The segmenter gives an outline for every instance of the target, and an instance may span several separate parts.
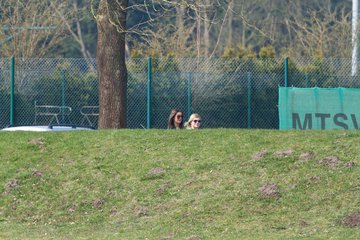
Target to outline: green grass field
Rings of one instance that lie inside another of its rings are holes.
[[[213,129],[204,129],[197,131],[144,130],[115,130],[36,133],[14,132],[0,132],[0,239],[185,239],[189,240],[208,239],[360,239],[360,131],[300,131]]]

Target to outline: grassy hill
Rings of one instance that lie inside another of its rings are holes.
[[[199,131],[141,130],[116,130],[73,132],[28,133],[22,132],[0,132],[0,239],[186,239],[190,240],[207,239],[360,239],[360,131],[288,131],[221,129],[204,129]]]

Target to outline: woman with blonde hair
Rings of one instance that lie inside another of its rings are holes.
[[[199,114],[195,113],[194,113],[190,116],[189,120],[185,123],[186,129],[199,129],[201,125],[201,118]]]

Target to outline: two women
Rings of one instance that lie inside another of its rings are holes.
[[[170,114],[168,122],[168,129],[180,129],[184,128],[185,125],[186,129],[199,129],[201,125],[201,118],[199,114],[195,113],[191,115],[188,121],[184,124],[183,123],[183,114],[182,112],[177,110],[178,109],[173,109]]]

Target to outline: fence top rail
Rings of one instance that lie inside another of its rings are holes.
[[[72,110],[71,107],[67,106],[63,106],[47,105],[35,105],[35,114],[40,115],[56,115],[63,114],[68,115],[70,114]]]

